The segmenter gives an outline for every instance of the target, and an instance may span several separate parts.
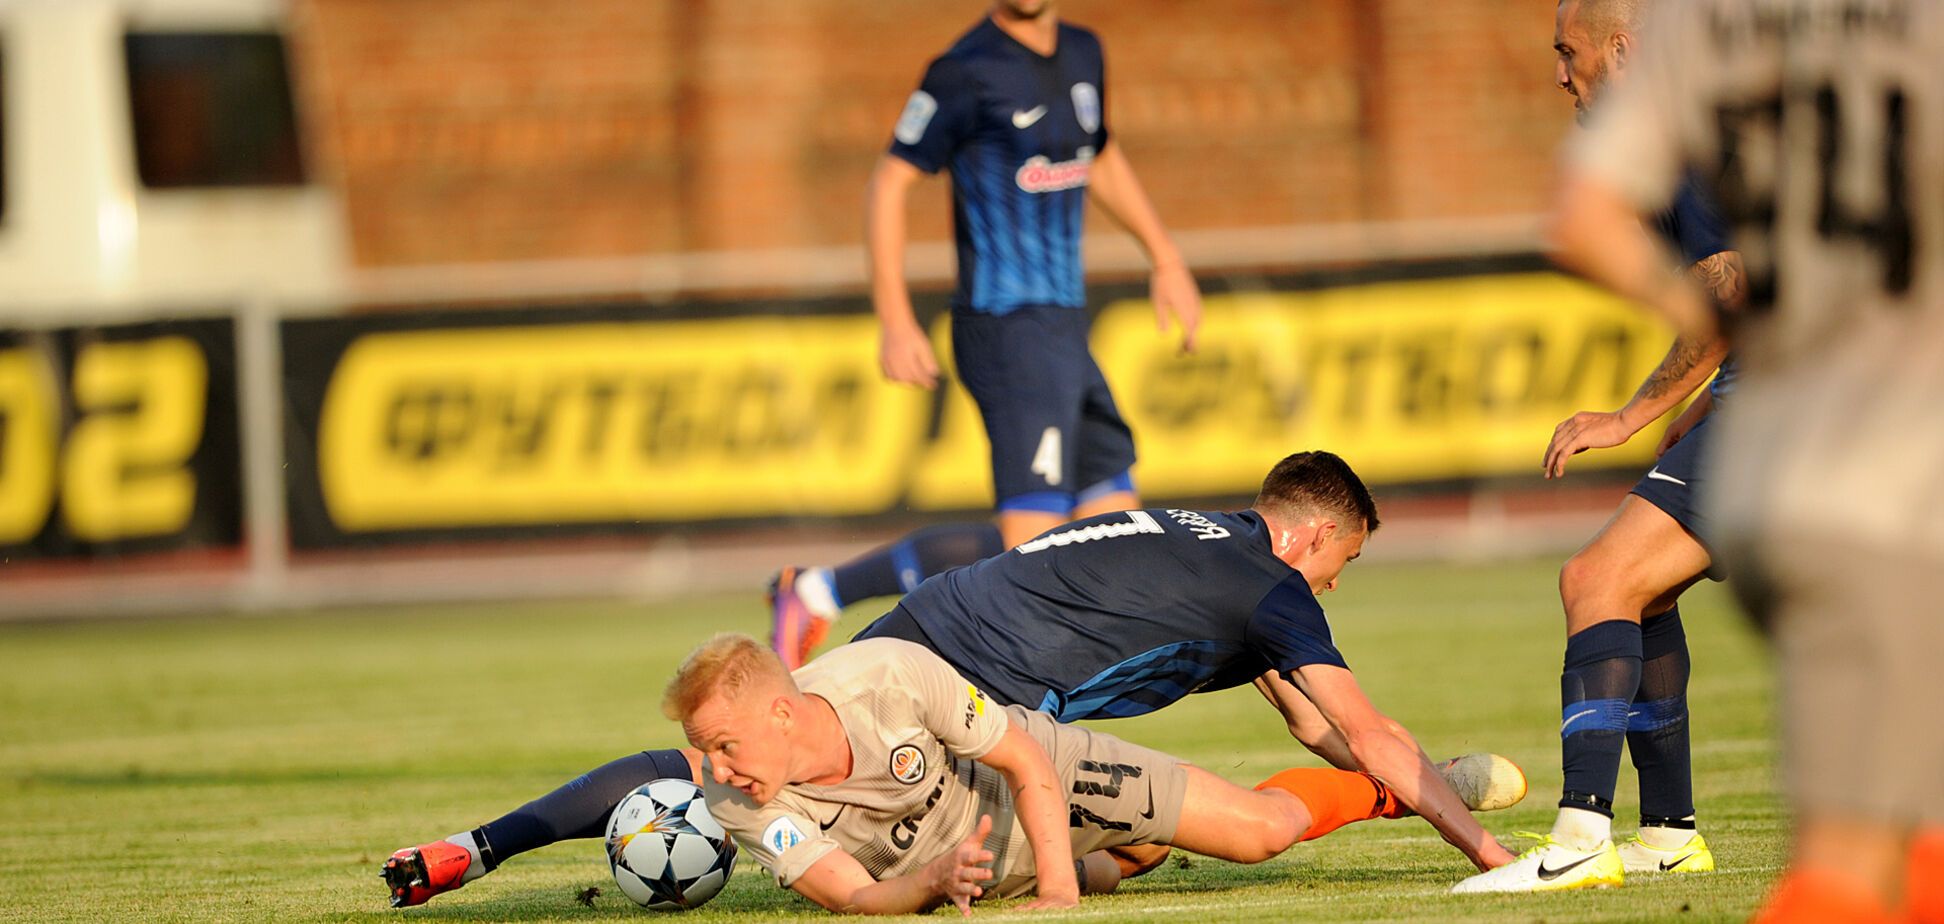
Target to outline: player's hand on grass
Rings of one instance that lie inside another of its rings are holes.
[[[923,328],[914,324],[887,324],[881,330],[880,363],[883,374],[890,382],[915,385],[927,389],[936,387],[939,371],[939,366],[929,338]]]
[[[1567,461],[1571,456],[1592,448],[1608,448],[1622,444],[1633,435],[1633,430],[1623,421],[1619,412],[1598,412],[1582,411],[1557,426],[1545,453],[1544,472],[1547,478],[1561,478],[1564,474]]]
[[[1180,326],[1182,333],[1182,353],[1191,353],[1195,350],[1198,331],[1201,320],[1201,298],[1198,285],[1184,263],[1176,261],[1157,265],[1151,273],[1150,296],[1155,308],[1158,329],[1164,333],[1168,330],[1171,319]]]
[[[981,815],[976,831],[951,851],[928,864],[927,873],[935,892],[950,900],[966,916],[971,915],[970,902],[984,893],[981,883],[992,878],[993,874],[988,866],[994,859],[994,854],[982,846],[992,827],[991,815]]]

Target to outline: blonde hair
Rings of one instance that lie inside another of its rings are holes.
[[[673,721],[684,722],[709,699],[718,695],[734,698],[753,690],[775,685],[783,693],[796,694],[798,690],[786,669],[772,651],[743,633],[720,633],[705,642],[688,655],[664,691],[662,712]]]

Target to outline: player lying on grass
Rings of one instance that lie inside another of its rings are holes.
[[[1104,515],[1064,526],[996,557],[931,579],[857,638],[896,637],[928,648],[1002,704],[1038,709],[1061,721],[1135,716],[1156,710],[1187,695],[1253,683],[1280,713],[1291,734],[1338,769],[1367,771],[1388,783],[1403,808],[1420,814],[1482,870],[1513,859],[1466,811],[1516,803],[1525,781],[1510,764],[1482,761],[1450,767],[1469,789],[1462,799],[1402,727],[1372,706],[1337,650],[1316,595],[1334,589],[1343,570],[1378,524],[1374,500],[1347,463],[1329,452],[1291,454],[1271,469],[1252,508],[1236,513],[1148,510]],[[487,826],[397,853],[386,865],[396,904],[414,904],[476,878],[515,854],[566,838],[599,836],[608,811],[643,781],[683,773],[673,751],[637,754],[609,763]],[[1158,864],[1164,851],[1120,851],[1126,874]]]
[[[1176,844],[1199,853],[1239,862],[1260,862],[1347,823],[1383,816],[1398,806],[1392,791],[1370,774],[1318,768],[1284,770],[1251,792],[1166,754],[1060,722],[1022,706],[999,707],[924,646],[883,637],[847,644],[791,675],[774,653],[746,635],[721,635],[692,652],[667,690],[663,712],[681,722],[689,742],[704,753],[708,808],[735,840],[783,885],[835,912],[905,914],[951,901],[963,910],[985,893],[1007,898],[1038,893],[1028,908],[1071,908],[1083,890],[1104,892],[1119,883],[1120,869],[1095,851],[1130,845]]]

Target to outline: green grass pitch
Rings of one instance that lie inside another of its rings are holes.
[[[765,631],[765,617],[755,594],[645,606],[590,602],[389,608],[292,616],[0,626],[0,921],[569,921],[644,917],[612,884],[595,841],[561,844],[513,860],[489,877],[409,912],[388,909],[376,869],[391,850],[471,827],[601,762],[636,749],[677,745],[680,733],[659,714],[659,692],[680,656],[713,630]],[[1718,587],[1700,586],[1683,606],[1695,660],[1692,700],[1699,811],[1723,871],[1702,877],[1634,877],[1622,890],[1503,898],[1445,894],[1471,868],[1418,819],[1354,825],[1254,867],[1192,857],[1125,884],[1119,895],[1086,898],[1076,912],[1035,919],[1572,921],[1743,920],[1781,866],[1787,829],[1776,795],[1767,654]],[[1412,729],[1434,756],[1495,749],[1527,767],[1533,792],[1523,805],[1484,818],[1494,833],[1546,829],[1559,784],[1557,680],[1562,642],[1553,561],[1478,566],[1352,565],[1342,591],[1324,598],[1341,647],[1378,705]],[[1246,785],[1290,764],[1314,764],[1252,688],[1201,695],[1155,715],[1105,725],[1116,734],[1181,755]],[[727,890],[693,920],[821,918],[824,912],[772,884],[746,856]],[[1630,831],[1636,790],[1630,765],[1619,783],[1620,831]],[[590,909],[574,900],[587,887],[602,888]],[[978,905],[977,915],[1005,914],[1007,902]],[[843,629],[858,629],[871,612],[854,612]]]

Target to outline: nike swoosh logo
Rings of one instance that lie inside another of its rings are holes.
[[[1541,862],[1537,870],[1537,874],[1540,879],[1550,881],[1579,866],[1600,856],[1596,853],[1582,858],[1557,869],[1549,869]]]
[[[838,811],[827,821],[819,821],[820,829],[826,832],[836,823],[842,812],[848,805],[840,805]]]
[[[1659,862],[1659,869],[1664,872],[1672,870],[1691,858],[1696,855],[1691,853],[1671,862],[1665,861]]]
[[[1682,486],[1687,486],[1687,482],[1658,472],[1657,466],[1646,475],[1647,479],[1667,481]]]
[[[1151,820],[1155,817],[1154,812],[1154,806],[1152,788],[1150,787],[1147,797],[1147,807],[1139,816],[1145,820]]]
[[[1047,108],[1044,104],[1030,110],[1024,111],[1015,111],[1011,117],[1012,123],[1016,129],[1025,129],[1031,126],[1041,119],[1046,114]]]
[[[1562,735],[1570,725],[1575,721],[1579,719],[1593,714],[1599,710],[1588,709],[1573,715],[1563,721],[1561,727]]]

